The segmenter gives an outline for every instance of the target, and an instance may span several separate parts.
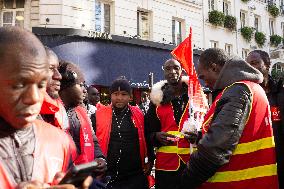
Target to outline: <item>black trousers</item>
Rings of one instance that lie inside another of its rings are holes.
[[[178,170],[176,171],[166,171],[156,170],[155,173],[155,178],[156,182],[155,185],[155,189],[175,189],[179,188],[179,187],[181,176],[183,172],[186,167],[186,166],[181,160],[181,164]]]
[[[284,134],[282,126],[280,122],[277,123],[273,122],[273,131],[275,143],[276,156],[277,164],[278,179],[279,183],[279,187],[280,189],[284,188]]]
[[[131,176],[122,180],[123,179],[117,179],[113,182],[111,182],[107,185],[107,189],[148,189],[148,182],[147,178],[144,174],[141,174],[137,175]]]

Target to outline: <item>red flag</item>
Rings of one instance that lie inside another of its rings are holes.
[[[192,29],[190,26],[190,30],[189,37],[188,37],[175,48],[171,53],[181,64],[181,65],[186,72],[189,76],[193,75],[193,70],[194,68],[192,59]]]
[[[205,114],[208,108],[208,103],[200,83],[197,76],[194,66],[193,60],[192,41],[192,29],[190,26],[190,32],[188,37],[174,49],[171,53],[180,63],[183,69],[185,70],[189,77],[188,93],[190,102],[190,117],[194,119],[198,122],[200,128]]]

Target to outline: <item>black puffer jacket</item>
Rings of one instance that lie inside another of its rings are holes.
[[[240,59],[232,59],[225,64],[221,71],[218,79],[215,84],[214,90],[221,92],[224,88],[228,87],[224,92],[216,106],[215,113],[208,131],[199,142],[197,146],[198,150],[192,154],[188,166],[182,178],[182,188],[187,189],[195,188],[213,176],[220,167],[229,162],[231,156],[238,143],[244,129],[246,120],[247,120],[252,100],[252,94],[245,84],[236,83],[234,82],[245,80],[261,83],[263,79],[262,74],[244,61]]]

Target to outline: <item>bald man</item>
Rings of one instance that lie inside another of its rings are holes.
[[[158,189],[177,189],[179,181],[186,163],[189,159],[189,143],[185,138],[181,137],[180,131],[182,130],[184,121],[188,118],[188,78],[182,76],[182,69],[180,63],[174,59],[170,59],[165,62],[163,67],[165,80],[156,83],[152,88],[150,95],[151,102],[150,103],[149,108],[145,116],[145,129],[147,136],[151,139],[153,144],[157,147],[156,159],[155,166],[156,170],[155,174],[156,178],[156,182],[155,187]]]
[[[56,173],[66,171],[71,162],[72,157],[75,148],[74,144],[64,132],[42,121],[37,119],[43,100],[49,75],[49,67],[46,52],[40,41],[31,33],[25,30],[15,27],[0,28],[0,127],[0,188],[23,188],[30,186],[37,188],[43,187],[44,185],[53,183]],[[62,188],[69,188],[74,186],[67,185]]]

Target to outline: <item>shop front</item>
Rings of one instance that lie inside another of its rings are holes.
[[[133,104],[138,104],[140,101],[140,97],[141,91],[149,90],[152,82],[155,83],[163,79],[162,64],[171,57],[170,51],[176,46],[166,44],[142,40],[134,38],[112,35],[90,31],[64,28],[41,28],[33,28],[33,31],[45,45],[49,47],[58,55],[59,59],[72,62],[78,65],[82,70],[85,75],[87,85],[93,85],[97,86],[101,94],[101,100],[105,103],[109,103],[109,96],[108,87],[111,85],[112,81],[121,76],[125,76],[130,82],[133,89]],[[197,62],[199,55],[195,54],[194,58]]]

